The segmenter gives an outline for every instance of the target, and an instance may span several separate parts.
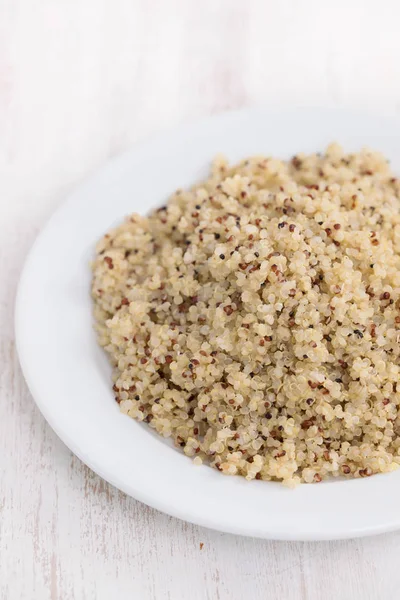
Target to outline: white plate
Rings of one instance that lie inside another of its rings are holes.
[[[275,539],[308,540],[354,537],[400,528],[400,472],[352,481],[332,481],[315,485],[304,485],[293,491],[278,484],[225,476],[205,466],[198,467],[144,426],[121,414],[111,392],[110,371],[106,358],[97,346],[92,327],[89,263],[95,242],[106,230],[132,211],[144,213],[167,198],[178,187],[187,186],[205,176],[212,156],[223,151],[233,161],[258,152],[286,158],[299,151],[319,151],[334,139],[351,151],[366,145],[383,152],[392,160],[395,171],[400,172],[400,124],[393,120],[327,109],[267,111],[247,111],[224,114],[160,136],[113,161],[73,194],[51,219],[38,238],[28,258],[20,283],[16,308],[16,335],[20,359],[25,377],[39,408],[56,433],[79,458],[110,483],[147,504],[172,515],[198,524],[228,532]]]

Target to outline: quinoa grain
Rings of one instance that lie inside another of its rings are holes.
[[[226,474],[238,474],[249,479],[276,480],[292,485],[298,482],[315,483],[332,476],[364,477],[397,468],[400,463],[400,396],[397,391],[400,367],[400,199],[386,160],[368,150],[346,156],[340,147],[332,144],[323,155],[298,155],[288,162],[271,159],[249,159],[233,166],[218,158],[208,180],[187,191],[175,192],[167,205],[145,217],[133,215],[99,241],[94,265],[92,295],[99,342],[109,354],[113,367],[113,392],[122,412],[144,423],[169,439],[198,465],[204,462]]]

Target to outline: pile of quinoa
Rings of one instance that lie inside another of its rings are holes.
[[[249,479],[278,480],[290,486],[303,482],[318,482],[330,476],[363,477],[395,469],[400,463],[400,387],[398,383],[400,366],[400,185],[382,155],[366,150],[350,155],[333,143],[324,154],[298,155],[287,161],[255,156],[231,167],[223,158],[215,159],[208,179],[189,191],[177,190],[165,205],[146,217],[135,214],[100,240],[93,266],[92,294],[99,341],[112,359],[115,398],[123,413],[147,424],[169,439],[197,464],[205,462],[226,474],[239,474]]]

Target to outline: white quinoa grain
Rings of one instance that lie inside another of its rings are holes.
[[[299,482],[314,483],[331,476],[362,477],[395,469],[400,463],[400,393],[397,389],[400,370],[400,182],[393,178],[385,158],[368,150],[348,155],[335,143],[322,155],[298,155],[288,162],[257,156],[230,167],[222,157],[214,162],[209,179],[188,191],[178,190],[165,206],[145,217],[135,214],[100,240],[93,266],[92,294],[99,342],[109,355],[114,368],[113,391],[123,413],[148,424],[199,464],[206,462],[223,473],[241,475],[248,479],[279,480],[291,488]]]

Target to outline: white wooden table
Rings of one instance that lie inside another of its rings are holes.
[[[48,216],[81,180],[113,156],[157,130],[207,114],[253,104],[341,105],[394,114],[400,112],[400,12],[397,1],[339,0],[332,2],[301,0],[0,0],[0,600],[136,599],[141,600],[265,600],[391,600],[400,597],[400,532],[368,539],[330,543],[282,543],[242,538],[209,531],[160,514],[117,491],[91,472],[57,439],[37,410],[23,380],[15,351],[12,319],[16,284],[27,250]]]

